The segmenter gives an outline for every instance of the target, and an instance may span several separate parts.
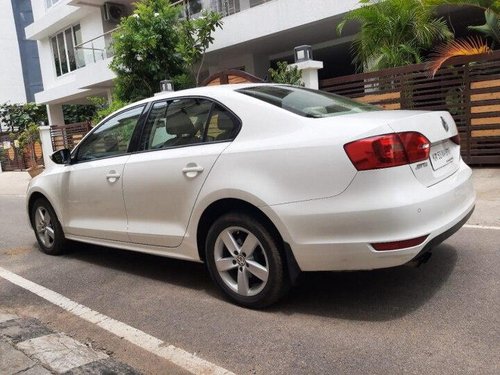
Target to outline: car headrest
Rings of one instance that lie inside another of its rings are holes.
[[[218,112],[218,119],[217,126],[219,130],[226,131],[230,131],[234,129],[234,124],[231,118],[226,114],[222,112]]]
[[[195,129],[193,124],[191,120],[187,114],[181,111],[169,116],[168,117],[166,123],[166,130],[168,134],[174,135],[178,136],[186,134],[190,134],[191,135],[195,133]]]

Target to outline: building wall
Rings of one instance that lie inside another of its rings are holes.
[[[43,85],[46,90],[73,82],[78,73],[78,69],[58,77],[56,73],[50,37],[64,30],[69,27],[80,24],[82,35],[82,40],[86,41],[103,34],[103,25],[101,17],[101,12],[100,8],[90,8],[81,19],[67,23],[51,35],[38,40],[38,49],[40,56],[40,60],[44,62],[41,67],[43,80]],[[87,64],[92,63],[93,58],[92,54],[89,50],[85,55]],[[97,40],[94,45],[96,49],[104,47],[103,40]]]
[[[13,15],[12,5],[10,0],[0,0],[0,46],[2,46],[2,53],[4,57],[0,59],[0,104],[7,102],[14,103],[26,103],[26,93],[24,83],[20,52],[16,31],[16,27]]]
[[[19,45],[20,55],[26,95],[28,102],[34,102],[34,94],[43,90],[43,86],[42,82],[37,44],[35,41],[27,40],[25,36],[25,27],[33,22],[33,15],[30,0],[11,0],[15,22]]]

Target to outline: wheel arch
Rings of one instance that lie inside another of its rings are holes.
[[[236,198],[223,198],[211,203],[203,212],[199,219],[196,234],[197,247],[199,256],[202,261],[205,261],[205,242],[210,226],[221,216],[229,212],[244,212],[256,218],[265,224],[277,241],[282,245],[280,250],[286,262],[288,274],[293,283],[301,272],[289,244],[284,239],[274,222],[261,210],[256,206],[244,200]]]
[[[57,209],[51,201],[47,196],[47,195],[39,191],[35,191],[30,194],[27,205],[27,208],[29,220],[31,227],[34,228],[34,226],[31,215],[31,212],[34,204],[37,199],[45,199],[51,206],[56,214],[58,218],[58,220],[60,220],[60,216],[58,211],[57,210]]]

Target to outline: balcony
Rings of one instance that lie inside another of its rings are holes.
[[[174,5],[183,5],[186,15],[190,17],[196,17],[200,14],[202,10],[210,10],[218,12],[224,16],[228,16],[262,4],[273,0],[179,0],[172,3]]]
[[[89,40],[76,45],[75,50],[76,63],[77,69],[109,58],[113,57],[114,53],[112,46],[112,33],[118,29],[116,28],[107,32]]]

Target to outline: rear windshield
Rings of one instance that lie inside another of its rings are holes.
[[[293,86],[269,86],[263,85],[236,90],[236,91],[250,96],[294,113],[305,117],[318,118],[329,117],[346,114],[363,112],[380,110],[380,108],[371,105],[359,103],[341,96],[325,92]]]

